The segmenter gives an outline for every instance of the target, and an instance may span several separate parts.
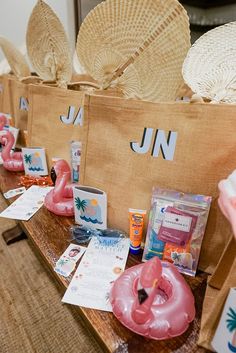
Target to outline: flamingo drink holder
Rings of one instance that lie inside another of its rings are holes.
[[[110,299],[114,314],[121,323],[128,328],[138,334],[157,340],[161,340],[171,338],[183,334],[189,326],[189,323],[194,320],[195,314],[194,297],[189,287],[182,276],[174,266],[170,263],[161,262],[156,256],[146,263],[138,265],[126,270],[115,282],[110,293]]]
[[[10,171],[24,171],[23,159],[22,154],[21,152],[13,152],[12,154],[12,148],[14,144],[15,140],[14,136],[13,135],[10,131],[6,131],[1,137],[1,142],[4,146],[2,150],[2,155],[1,153],[4,168]]]
[[[54,189],[52,190],[46,195],[44,203],[47,209],[57,215],[64,216],[74,216],[73,193],[73,184],[69,184],[71,177],[71,170],[68,164],[65,160],[58,160],[54,167],[56,175],[56,180]]]

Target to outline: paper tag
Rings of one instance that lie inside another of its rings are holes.
[[[26,188],[24,187],[20,187],[22,188],[18,188],[10,190],[3,194],[6,199],[8,199],[16,196],[25,192],[26,190]]]
[[[54,271],[61,275],[65,277],[68,277],[74,270],[76,266],[77,261],[80,259],[86,250],[86,247],[81,246],[73,244],[70,244],[69,246],[61,256],[57,262]]]
[[[180,231],[189,232],[190,230],[192,219],[191,217],[183,216],[170,213],[166,212],[164,216],[164,219],[162,225],[163,227]]]

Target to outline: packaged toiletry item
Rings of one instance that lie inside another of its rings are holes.
[[[79,182],[79,174],[81,157],[82,143],[78,141],[71,141],[71,158],[72,176],[72,182]]]
[[[143,210],[129,209],[129,214],[130,234],[130,252],[133,254],[139,254],[141,247],[142,238],[144,225],[144,217],[146,213],[146,210]]]
[[[158,256],[161,259],[171,262],[183,273],[194,276],[196,273],[200,252],[202,242],[206,226],[212,198],[210,196],[198,195],[171,190],[158,188],[153,188],[152,200],[145,247],[143,257],[143,261],[148,260],[154,256]]]
[[[189,240],[193,231],[196,226],[196,224],[198,217],[189,213],[179,210],[173,207],[167,207],[164,214],[164,218],[161,225],[158,236],[159,239],[166,243],[171,243],[182,246],[185,246]]]

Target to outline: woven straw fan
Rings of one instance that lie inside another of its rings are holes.
[[[232,22],[216,28],[208,32],[198,39],[189,51],[183,66],[183,72],[184,80],[192,90],[194,92],[203,97],[211,100],[214,102],[219,102],[236,103],[236,22]]]
[[[59,87],[66,87],[72,76],[72,59],[68,41],[63,27],[59,19],[49,6],[43,1],[39,0],[33,10],[29,20],[26,37],[28,54],[34,68],[40,77],[47,81],[56,81]]]
[[[98,82],[103,89],[110,87],[117,87],[121,89],[126,97],[137,98],[150,101],[161,101],[174,100],[178,90],[183,82],[181,71],[184,59],[190,46],[190,40],[189,21],[186,12],[177,0],[106,0],[93,9],[85,19],[79,31],[76,50],[81,64],[89,75]]]
[[[20,79],[22,78],[30,75],[30,70],[25,58],[23,54],[9,41],[5,38],[4,37],[0,37],[0,46],[7,60],[12,71],[16,77]]]

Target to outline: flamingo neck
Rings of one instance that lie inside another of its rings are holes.
[[[65,189],[65,187],[69,179],[69,175],[68,173],[64,173],[62,176],[57,178],[55,186],[53,192],[53,202],[56,203],[60,202],[63,197],[63,193]]]
[[[3,148],[2,153],[2,159],[5,160],[10,159],[10,153],[14,143],[14,136],[11,134],[7,134],[2,137],[6,140],[6,144]]]
[[[138,298],[136,300],[134,304],[133,309],[132,316],[134,321],[139,324],[145,324],[150,317],[151,311],[151,307],[154,301],[157,291],[157,287],[154,287],[148,297],[145,301],[144,303],[140,304]]]

